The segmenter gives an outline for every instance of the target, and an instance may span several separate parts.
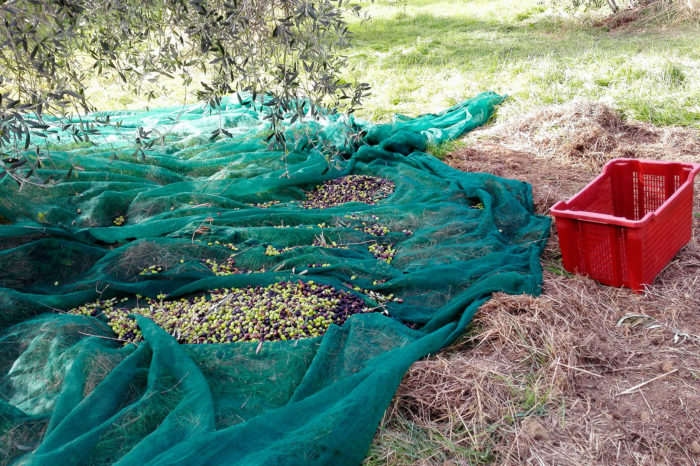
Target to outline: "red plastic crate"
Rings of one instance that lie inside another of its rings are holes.
[[[556,222],[564,268],[570,272],[589,276],[604,284],[642,290],[644,285],[651,284],[656,276],[691,238],[694,176],[700,171],[700,164],[631,159],[615,159],[606,164],[601,174],[581,191],[568,201],[555,204],[550,210]]]

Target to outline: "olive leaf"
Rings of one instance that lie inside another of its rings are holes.
[[[44,151],[47,140],[54,135],[59,142],[64,131],[78,144],[98,144],[102,128],[120,129],[121,122],[102,117],[80,118],[95,110],[85,89],[96,82],[105,84],[120,83],[126,90],[149,101],[159,95],[167,95],[160,78],[180,79],[188,91],[215,113],[220,108],[223,97],[235,93],[240,104],[264,109],[273,135],[269,142],[276,148],[294,143],[284,136],[285,123],[319,118],[338,109],[352,114],[370,90],[365,83],[347,83],[339,77],[347,65],[344,55],[351,38],[345,19],[347,13],[359,14],[357,6],[344,5],[339,0],[251,0],[246,2],[213,0],[75,0],[68,2],[15,0],[0,3],[0,149],[15,158],[22,159],[31,151]],[[132,136],[137,154],[144,158],[157,141],[164,141],[164,135],[152,136],[141,128]],[[21,182],[27,172],[0,162],[0,171]],[[215,137],[231,137],[231,133],[222,125]],[[207,77],[198,86],[192,81],[198,71]]]

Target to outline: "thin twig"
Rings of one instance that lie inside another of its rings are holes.
[[[674,373],[678,371],[678,369],[673,369],[673,370],[655,377],[639,384],[632,387],[624,391],[619,393],[618,396],[631,393],[635,390],[652,382],[659,379]]]
[[[578,371],[597,377],[602,377],[602,376],[596,373],[580,368],[568,365],[561,362],[558,362],[557,364],[570,369]]]
[[[77,331],[77,333],[82,335],[100,338],[118,341],[128,343],[136,343],[129,340],[127,340],[111,337],[93,334]]]

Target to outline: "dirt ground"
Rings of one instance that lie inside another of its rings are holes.
[[[448,440],[452,447],[427,451],[423,463],[448,465],[487,462],[508,464],[700,464],[700,218],[695,215],[692,239],[643,293],[603,286],[587,278],[571,275],[563,270],[555,227],[542,258],[544,273],[543,293],[539,297],[498,295],[481,307],[468,336],[437,355],[413,364],[384,419],[384,435],[391,436],[399,418]],[[532,183],[535,211],[545,215],[556,201],[568,199],[594,178],[606,161],[617,156],[700,162],[700,132],[681,128],[663,129],[644,124],[623,122],[615,112],[600,103],[577,102],[550,108],[520,120],[471,133],[468,146],[448,156],[446,162],[459,170],[487,172]],[[694,213],[700,212],[700,178],[696,179]],[[388,463],[402,461],[389,450],[382,455]]]

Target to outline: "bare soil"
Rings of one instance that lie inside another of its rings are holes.
[[[399,418],[448,438],[452,447],[426,454],[424,464],[466,464],[475,459],[502,464],[700,464],[700,218],[695,217],[692,241],[684,247],[644,293],[604,286],[585,277],[573,276],[562,269],[555,227],[542,258],[544,273],[543,292],[539,297],[498,294],[479,309],[469,336],[436,355],[414,364],[402,383],[384,421],[385,432],[395,429]],[[532,183],[535,211],[544,215],[555,202],[568,199],[593,179],[607,160],[619,156],[700,162],[700,134],[693,129],[663,128],[622,121],[615,112],[599,103],[580,102],[546,109],[520,121],[483,130],[470,136],[470,145],[450,155],[445,162],[460,170],[486,172]],[[696,180],[694,213],[700,212],[700,180]],[[389,450],[382,455],[387,463],[403,461]],[[464,451],[475,452],[476,456],[464,455]]]

